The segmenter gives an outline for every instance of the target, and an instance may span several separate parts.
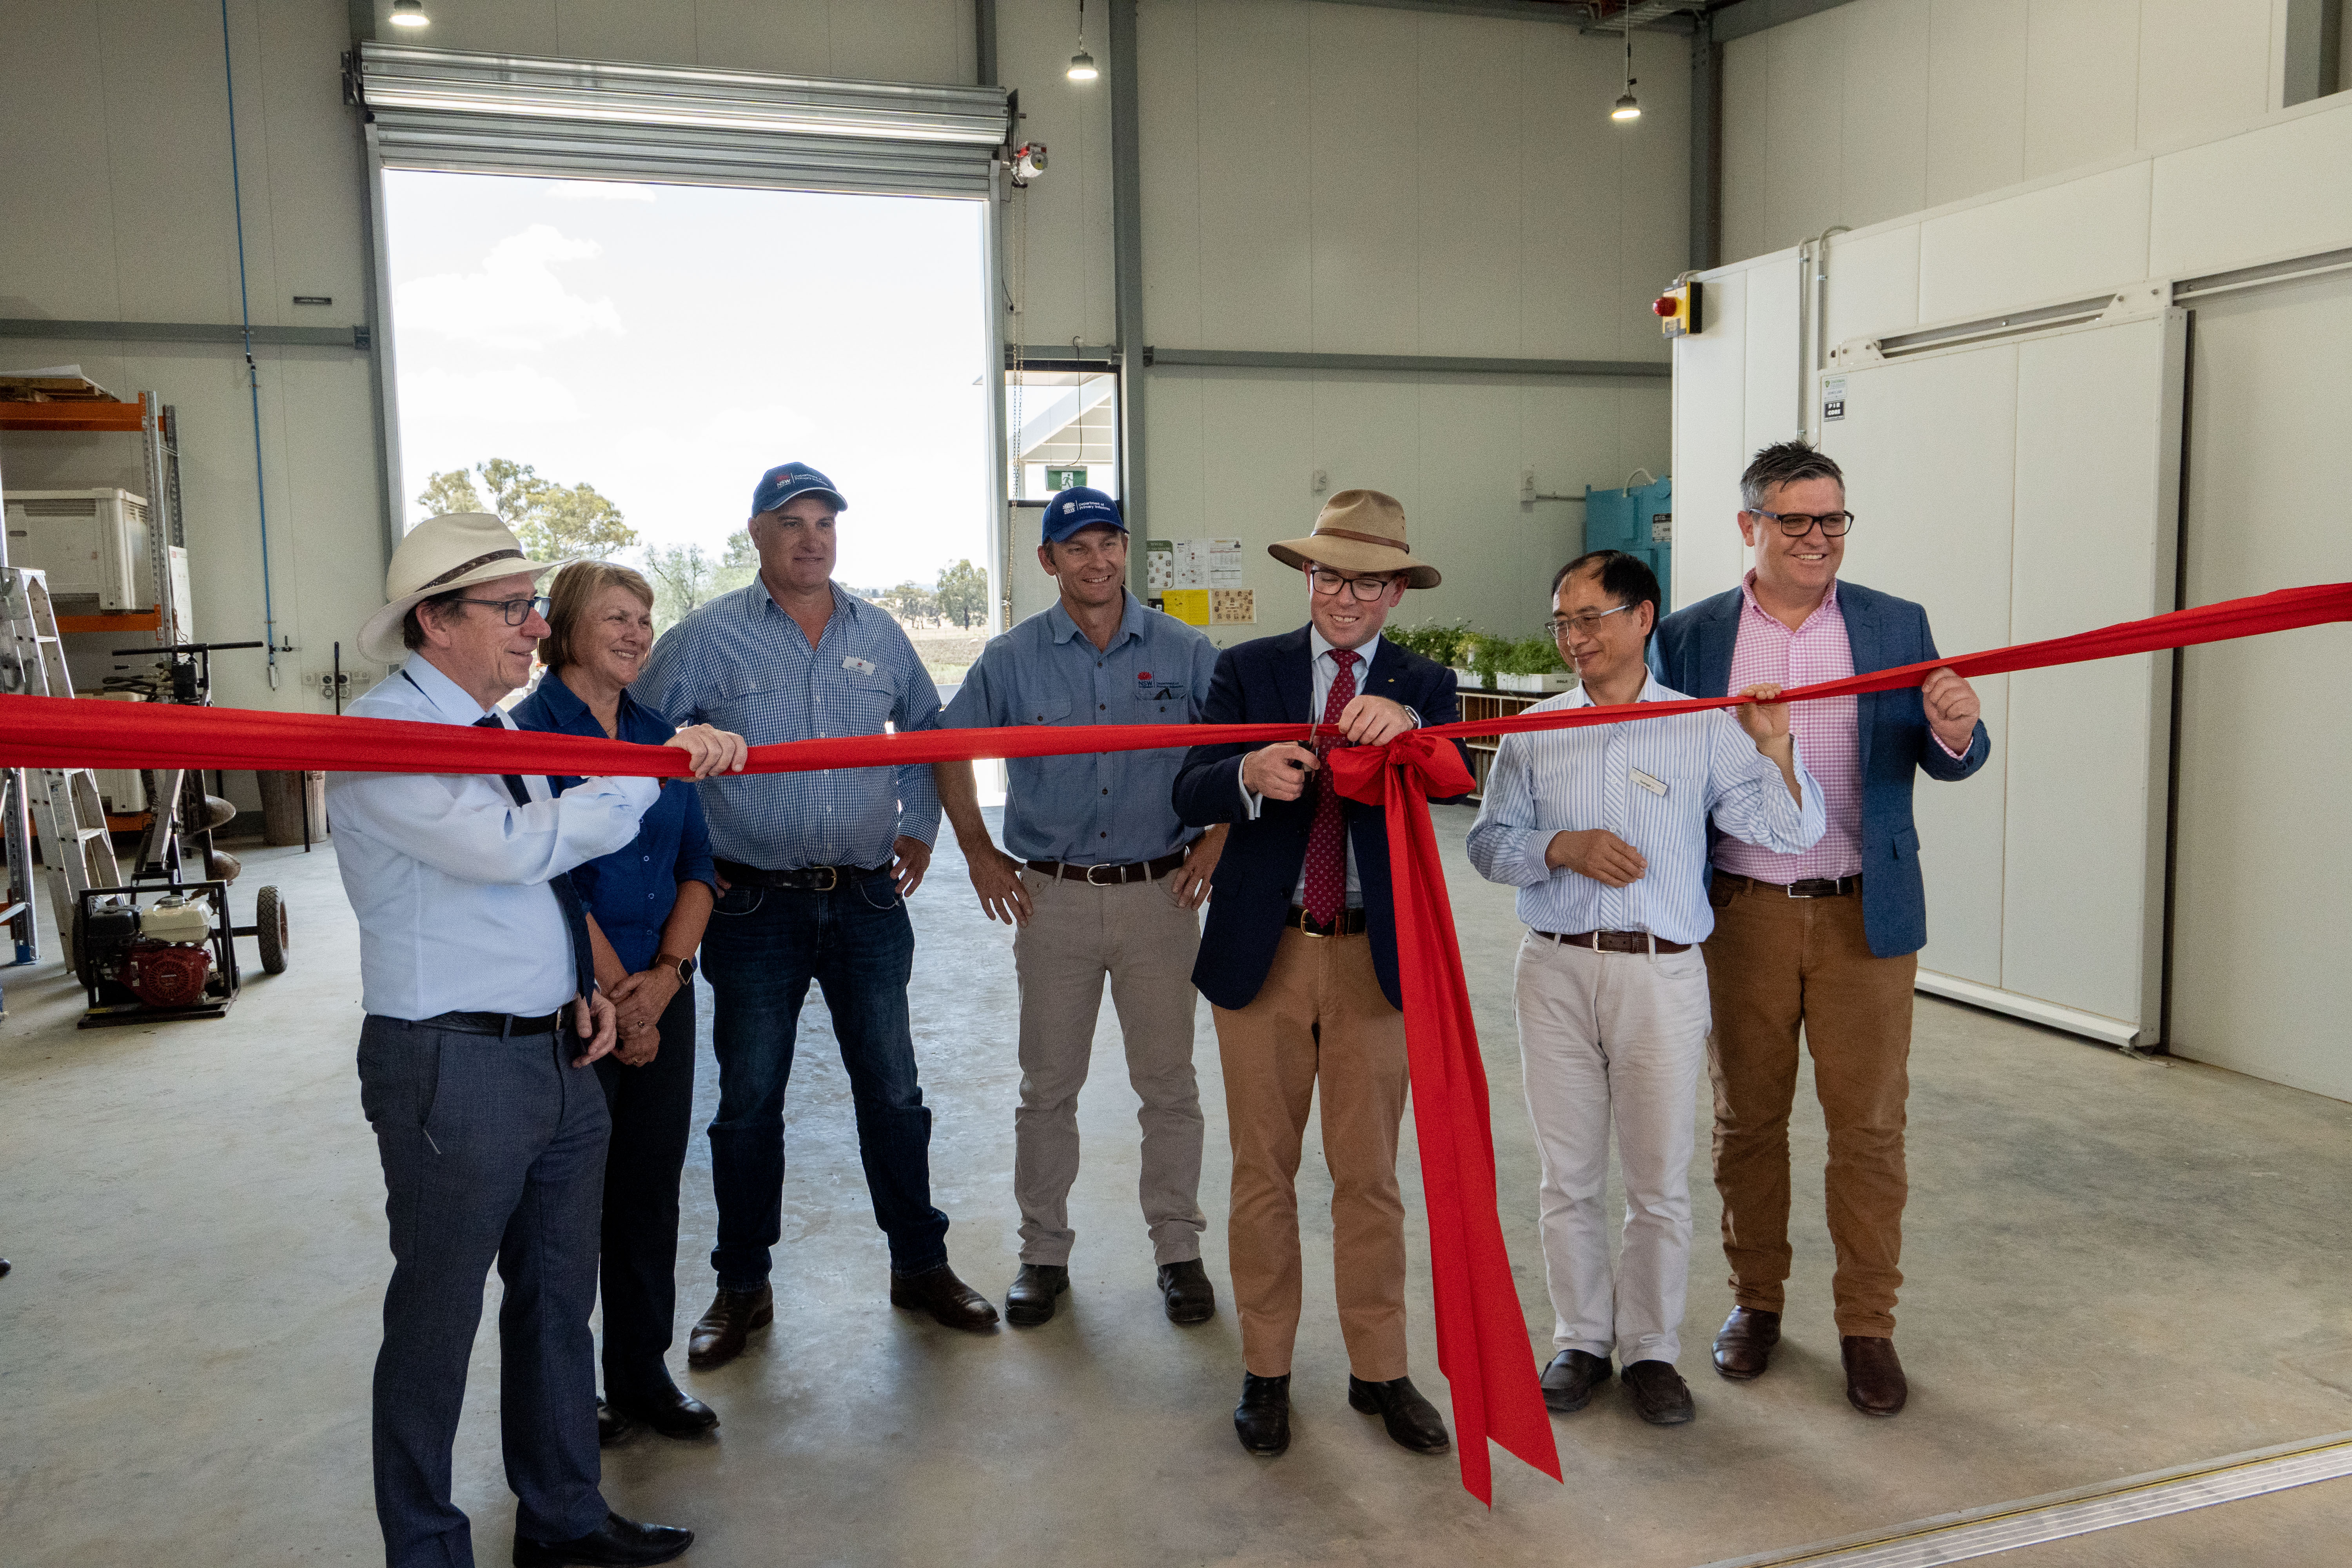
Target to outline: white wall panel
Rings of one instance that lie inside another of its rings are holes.
[[[688,64],[698,63],[696,0],[555,0],[554,48],[534,51],[568,58]]]
[[[1746,564],[1735,517],[1741,505],[1738,480],[1750,451],[1746,426],[1747,272],[1704,283],[1702,332],[1677,341],[1675,346],[1674,408],[1675,541],[1672,560],[1672,600],[1678,607],[1736,584]]]
[[[2271,57],[2284,50],[2284,40],[2273,31],[2273,0],[2140,0],[2139,78],[2137,142],[2143,147],[2201,132],[2216,132],[2255,120],[2276,102],[2270,90]]]
[[[2023,305],[2094,295],[2147,276],[2150,169],[2142,162],[1923,220],[1920,236],[1920,319],[1927,322],[1969,320]]]
[[[1416,350],[1504,357],[1520,353],[1524,279],[1520,196],[1527,160],[1517,45],[1527,25],[1491,18],[1466,17],[1419,28],[1415,84],[1418,100],[1410,185],[1415,220]],[[1464,114],[1461,107],[1492,99],[1500,111],[1490,115]]]
[[[2026,80],[2026,26],[2031,0],[1932,0],[1927,113],[1925,206],[1934,206],[2015,183],[2024,178]]]
[[[1848,339],[1902,331],[1918,324],[1920,229],[1916,224],[1885,227],[1868,234],[1832,237],[1828,245],[1828,280],[1825,290],[1826,342],[1832,348]]]
[[[1766,240],[1768,171],[1770,167],[1767,112],[1771,95],[1769,76],[1771,31],[1768,30],[1730,41],[1723,49],[1720,193],[1721,255],[1727,260],[1754,257],[1776,247]]]
[[[732,68],[764,73],[820,76],[832,74],[832,0],[695,0],[694,19],[698,63],[739,62]]]
[[[2183,656],[2172,988],[2172,1048],[2181,1055],[2352,1101],[2352,1053],[2344,1049],[2352,989],[2343,934],[2352,928],[2352,838],[2339,831],[2352,756],[2343,673],[2352,666],[2352,627],[2332,626],[2191,649]],[[2352,580],[2352,444],[2344,439],[2344,409],[2352,399],[2352,278],[2339,275],[2206,302],[2195,314],[2183,595],[2195,605],[2305,584]]]
[[[1846,10],[1842,6],[1766,32],[1769,55],[1764,135],[1767,143],[1765,243],[1769,248],[1789,246],[1842,221],[1840,211],[1843,164]]]
[[[1144,5],[1138,11],[1138,52],[1153,62],[1139,82],[1139,115],[1152,132],[1139,145],[1142,243],[1152,263],[1143,276],[1144,336],[1149,342],[1204,345],[1202,291],[1213,243],[1208,237],[1204,189],[1212,181],[1221,195],[1226,169],[1204,157],[1203,123],[1230,132],[1204,100],[1214,85],[1203,80],[1200,60],[1201,17],[1193,5]],[[1243,160],[1231,173],[1250,179],[1263,174],[1259,160]]]
[[[2152,275],[2183,277],[2221,270],[2255,261],[2352,247],[2352,97],[2340,94],[2261,127],[2158,157],[2153,163],[2149,270]]]
[[[1517,89],[1522,130],[1517,232],[1511,241],[1518,256],[1520,334],[1514,353],[1538,358],[1654,357],[1658,352],[1655,330],[1643,321],[1628,321],[1621,307],[1624,252],[1643,213],[1669,219],[1680,257],[1687,258],[1686,216],[1665,213],[1664,201],[1627,201],[1628,187],[1616,158],[1591,155],[1593,104],[1608,104],[1620,90],[1617,60],[1567,26],[1534,26],[1523,28],[1517,40]],[[1624,332],[1647,331],[1650,341],[1630,351],[1622,340]],[[1620,212],[1627,214],[1627,232],[1592,215]],[[1677,258],[1654,287],[1688,264]],[[1662,190],[1686,189],[1686,166],[1679,183],[1669,181]],[[1664,146],[1674,139],[1663,132],[1649,138]]]
[[[1799,434],[1798,351],[1800,265],[1793,254],[1782,259],[1762,261],[1746,270],[1747,287],[1743,321],[1744,456],[1771,442],[1792,438]]]
[[[1314,182],[1311,248],[1313,347],[1319,352],[1411,353],[1423,350],[1418,314],[1420,229],[1411,202],[1418,135],[1418,47],[1423,16],[1411,11],[1340,6],[1267,6],[1269,15],[1303,11],[1313,31],[1311,80],[1305,84],[1313,116],[1309,133]],[[1297,94],[1301,84],[1295,74],[1283,90]]]
[[[121,299],[110,225],[91,220],[103,208],[109,176],[102,142],[81,114],[17,111],[0,119],[0,308],[11,314],[47,314],[65,319],[112,319],[119,314]],[[53,96],[58,103],[102,104],[105,100],[99,0],[15,8],[11,12],[0,57],[0,103],[28,107]]]
[[[1297,5],[1258,6],[1218,0],[1197,6],[1193,89],[1199,106],[1194,144],[1161,155],[1158,125],[1143,140],[1155,172],[1187,155],[1197,161],[1199,340],[1155,336],[1153,341],[1202,347],[1306,351],[1313,346],[1314,279],[1310,267],[1314,203],[1309,200],[1310,176],[1320,179],[1309,152],[1310,108],[1301,84],[1309,61],[1308,11]],[[1184,256],[1155,249],[1147,232],[1148,279],[1164,275],[1181,291]],[[1165,93],[1181,91],[1171,57]],[[1247,156],[1225,155],[1246,147]]]
[[[1859,0],[1846,8],[1840,221],[1853,227],[1878,222],[1926,206],[1930,0]]]
[[[2139,0],[2032,0],[2027,24],[2027,90],[2023,174],[2028,180],[2132,150],[2138,123]]]

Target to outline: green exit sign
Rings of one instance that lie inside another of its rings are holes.
[[[1046,484],[1049,489],[1055,491],[1087,485],[1087,470],[1086,467],[1056,468],[1048,467],[1045,471]]]

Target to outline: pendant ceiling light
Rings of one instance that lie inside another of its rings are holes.
[[[392,25],[404,27],[415,28],[428,26],[430,20],[425,10],[422,0],[394,0],[389,18]]]
[[[1636,81],[1633,72],[1632,28],[1629,24],[1624,30],[1625,54],[1625,91],[1615,102],[1611,114],[1612,121],[1625,121],[1639,120],[1642,110],[1633,90]]]
[[[1073,81],[1093,81],[1099,75],[1094,58],[1086,50],[1084,39],[1084,0],[1079,0],[1078,16],[1078,50],[1071,58],[1066,77]]]

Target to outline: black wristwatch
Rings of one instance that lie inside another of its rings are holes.
[[[681,987],[690,985],[697,969],[697,963],[693,957],[676,957],[665,953],[656,955],[656,963],[674,968]]]

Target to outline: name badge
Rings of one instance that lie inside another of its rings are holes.
[[[1664,782],[1636,767],[1629,770],[1630,777],[1633,783],[1661,797],[1666,796],[1668,786]]]
[[[845,669],[870,676],[877,673],[878,667],[873,662],[865,658],[853,656],[845,658],[842,662],[842,667]]]

